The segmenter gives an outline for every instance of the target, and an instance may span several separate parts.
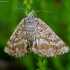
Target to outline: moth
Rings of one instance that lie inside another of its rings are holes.
[[[7,43],[5,49],[4,47],[4,51],[10,55],[17,57],[25,56],[26,55],[30,53],[31,52],[35,52],[33,53],[40,55],[38,56],[43,56],[50,57],[62,54],[67,53],[69,49],[67,45],[65,45],[67,44],[63,42],[55,33],[47,24],[44,23],[46,22],[44,22],[40,19],[36,17],[31,13],[29,13],[27,17],[23,19],[22,20],[18,25],[16,29],[15,30]]]

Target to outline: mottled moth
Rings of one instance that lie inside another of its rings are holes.
[[[4,51],[10,55],[17,57],[19,57],[24,56],[33,51],[34,53],[40,55],[38,56],[43,56],[50,57],[62,54],[67,53],[69,49],[67,45],[65,45],[67,44],[63,42],[55,33],[47,24],[40,19],[36,17],[31,13],[29,13],[27,17],[23,19],[22,20],[18,25],[16,29],[15,30],[7,43],[5,49],[4,47]]]

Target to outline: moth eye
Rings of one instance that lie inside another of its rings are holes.
[[[34,17],[33,15],[32,18]]]

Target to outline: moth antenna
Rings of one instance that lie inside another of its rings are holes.
[[[26,11],[26,14],[30,12],[26,9],[20,8],[17,9],[21,9]]]
[[[47,12],[54,13],[51,11],[47,11],[43,10],[39,10],[34,12],[41,12],[39,11],[43,12]]]

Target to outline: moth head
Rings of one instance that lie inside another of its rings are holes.
[[[30,13],[29,13],[27,17],[25,18],[27,23],[32,23],[33,22],[35,17],[34,14]]]
[[[35,17],[35,15],[31,13],[29,13],[27,17],[27,18],[34,19]]]

